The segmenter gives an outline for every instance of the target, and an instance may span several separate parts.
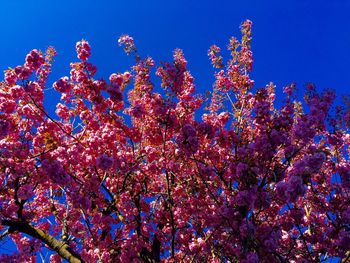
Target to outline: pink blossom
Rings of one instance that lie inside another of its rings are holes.
[[[27,66],[17,66],[14,70],[18,79],[25,80],[29,78],[33,71],[32,69]]]
[[[110,157],[105,154],[103,154],[99,156],[96,160],[96,166],[101,169],[103,170],[107,170],[111,168],[113,164],[113,158]]]
[[[124,50],[128,55],[132,52],[136,51],[136,48],[134,44],[134,40],[131,36],[127,35],[123,35],[118,39],[118,43],[120,46],[124,46]]]
[[[215,133],[214,129],[209,123],[205,122],[202,122],[198,124],[197,129],[198,133],[206,136],[209,138],[213,138],[213,137]]]
[[[91,55],[91,48],[88,42],[84,40],[82,40],[76,43],[76,45],[77,57],[81,60],[85,62]]]
[[[53,84],[53,87],[58,91],[64,93],[68,92],[72,89],[72,85],[69,82],[69,78],[67,77],[63,77],[61,78]]]
[[[20,188],[17,194],[18,198],[23,199],[21,200],[25,200],[28,199],[34,195],[33,188],[31,185],[25,185],[21,187]]]
[[[236,197],[236,203],[240,206],[244,206],[248,208],[249,209],[253,209],[256,199],[257,194],[256,189],[250,189],[252,190],[247,190],[239,191],[239,192]]]
[[[12,87],[11,86],[11,91],[12,97],[16,100],[17,100],[23,96],[25,91],[24,91],[23,87],[19,86],[20,85],[16,85]]]
[[[5,119],[0,119],[0,139],[1,139],[5,137],[9,134],[11,126],[9,121]]]
[[[249,221],[242,221],[242,223],[239,228],[240,235],[244,237],[247,237],[254,234],[255,230],[255,228],[253,224]]]
[[[183,126],[182,131],[181,143],[184,148],[189,155],[196,152],[199,146],[195,128],[191,125],[189,124],[187,124]]]
[[[58,103],[56,106],[56,111],[57,117],[58,115],[61,119],[65,120],[69,120],[70,115],[69,110],[67,106],[61,103]]]
[[[214,67],[218,68],[222,68],[223,66],[222,56],[219,56],[220,52],[221,51],[219,47],[215,45],[212,45],[208,51],[208,56],[210,57],[211,63],[212,63]]]
[[[184,137],[192,137],[196,136],[196,132],[195,128],[191,125],[190,124],[186,124],[186,126],[185,124],[182,130]]]
[[[338,246],[345,251],[348,251],[350,248],[350,235],[348,231],[342,231],[339,235],[337,243]]]
[[[125,82],[128,83],[132,77],[131,73],[127,71],[123,73],[123,77]]]
[[[298,199],[297,198],[304,195],[306,191],[306,188],[304,184],[303,186],[302,178],[298,176],[293,176],[289,178],[288,182],[287,193],[286,192],[289,201],[294,202]]]
[[[0,111],[6,113],[10,114],[10,113],[14,112],[14,109],[15,111],[17,105],[15,101],[13,100],[1,100],[1,97],[0,100]]]
[[[123,97],[123,95],[119,87],[115,85],[110,85],[112,86],[108,87],[107,91],[110,95],[111,100],[115,102],[117,102],[122,101]]]
[[[307,165],[308,167],[310,172],[315,172],[319,171],[319,170],[324,162],[326,157],[324,153],[320,152],[319,152],[312,155],[307,157],[309,158],[306,159]]]
[[[342,219],[345,223],[350,224],[350,207],[346,209],[342,214]]]
[[[115,74],[115,73],[111,75],[110,75],[109,79],[112,84],[114,84],[119,87],[121,86],[124,80],[124,79],[123,75],[119,74]]]
[[[5,70],[5,80],[7,83],[7,84],[11,86],[16,84],[16,83],[18,79],[16,72],[12,69],[7,69],[9,70]]]
[[[176,49],[173,54],[174,60],[174,64],[177,69],[181,72],[185,71],[187,67],[187,62],[184,56],[184,54],[182,50],[180,49]]]
[[[257,263],[259,262],[259,258],[257,254],[253,252],[249,252],[246,257],[246,259],[241,261],[243,263]]]
[[[43,56],[39,50],[33,49],[26,57],[26,66],[33,71],[34,71],[41,67],[45,62],[45,60]]]
[[[285,182],[281,182],[283,181],[279,182],[276,186],[276,191],[277,197],[283,201],[287,201],[289,197],[288,196],[287,189],[288,191],[289,184]]]
[[[137,105],[133,107],[131,111],[131,115],[134,117],[139,118],[141,118],[144,113],[144,107],[141,105]]]
[[[83,82],[87,80],[88,80],[89,75],[88,77],[87,71],[86,73],[83,69],[80,69],[72,68],[70,72],[71,78],[72,81],[75,82]]]
[[[350,166],[348,165],[343,165],[339,166],[337,170],[338,170],[338,172],[341,177],[342,183],[344,186],[345,187],[350,188]]]
[[[66,185],[68,184],[70,180],[69,176],[62,166],[61,162],[57,161],[58,160],[50,161],[46,159],[41,162],[41,168],[44,174],[46,174],[52,181],[61,185]]]
[[[246,170],[250,167],[247,164],[243,163],[240,162],[236,167],[236,176],[239,177],[243,176],[243,172],[248,171]]]

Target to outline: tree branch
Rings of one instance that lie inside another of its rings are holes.
[[[348,251],[344,254],[346,255],[341,259],[341,263],[343,263],[347,262],[347,261],[350,257],[350,251]]]
[[[0,236],[0,241],[6,237],[9,233],[9,230],[8,229],[4,231]]]
[[[12,233],[17,231],[31,236],[38,239],[44,243],[53,250],[57,252],[60,256],[66,260],[71,263],[82,263],[84,262],[81,258],[79,254],[75,253],[66,243],[59,241],[52,236],[26,222],[20,221],[2,220],[2,225],[9,226],[8,233]]]

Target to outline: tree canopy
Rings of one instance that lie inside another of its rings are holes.
[[[313,84],[307,85],[303,102],[297,99],[294,83],[284,88],[284,100],[278,108],[275,103],[276,89],[273,82],[262,88],[255,88],[250,75],[253,61],[251,47],[251,21],[247,20],[241,25],[242,39],[231,38],[228,47],[230,56],[227,60],[220,55],[220,48],[215,45],[209,48],[208,54],[215,69],[213,89],[208,95],[195,95],[194,78],[188,70],[184,53],[180,49],[174,50],[173,61],[156,64],[151,57],[144,58],[138,53],[132,37],[124,35],[118,41],[127,54],[135,56],[135,64],[130,71],[110,74],[109,79],[94,79],[97,67],[89,62],[91,47],[85,39],[76,44],[78,62],[71,63],[70,75],[54,81],[53,88],[62,94],[60,101],[56,106],[56,116],[50,116],[44,106],[44,100],[47,81],[56,51],[51,47],[44,52],[34,49],[26,57],[24,64],[7,70],[0,88],[0,239],[11,238],[17,247],[16,253],[0,255],[0,262],[35,262],[43,249],[52,250],[50,262],[121,262],[319,262],[335,256],[346,262],[350,257],[350,213],[349,198],[350,176],[349,149],[350,137],[348,130],[350,115],[345,107],[336,107],[331,111],[335,93],[329,90],[319,93]],[[154,72],[159,77],[162,90],[157,92],[151,76]]]

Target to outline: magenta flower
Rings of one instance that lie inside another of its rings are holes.
[[[11,126],[9,121],[5,119],[0,119],[0,139],[1,139],[8,135],[10,131],[10,128]]]
[[[31,51],[30,52],[26,57],[26,61],[25,65],[30,69],[33,71],[34,71],[40,68],[45,62],[45,60],[42,54],[37,50],[35,49]]]
[[[76,45],[77,57],[81,60],[85,62],[91,55],[91,48],[88,42],[84,40],[82,40],[76,43]]]
[[[111,168],[113,164],[113,158],[110,157],[105,154],[103,154],[99,156],[96,160],[96,166],[101,169],[103,170],[107,170]]]
[[[68,77],[63,77],[61,78],[53,84],[53,87],[58,91],[64,93],[69,92],[71,90],[72,86],[69,82],[69,81]]]
[[[70,179],[69,175],[67,173],[64,169],[62,165],[58,160],[50,161],[46,159],[41,162],[41,168],[44,174],[46,174],[53,182],[58,184],[61,185],[66,185],[69,183]]]

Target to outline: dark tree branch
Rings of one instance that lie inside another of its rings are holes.
[[[84,262],[80,256],[80,255],[73,251],[66,243],[59,241],[52,236],[26,222],[20,221],[2,220],[2,225],[9,227],[8,232],[11,233],[16,232],[20,232],[29,235],[34,238],[38,239],[44,243],[53,250],[58,253],[61,257],[65,259],[71,263],[82,263]]]

